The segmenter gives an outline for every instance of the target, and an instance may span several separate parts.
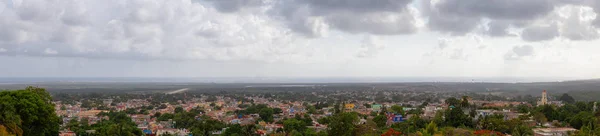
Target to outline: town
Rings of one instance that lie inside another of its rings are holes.
[[[60,136],[111,135],[149,135],[154,136],[223,135],[320,135],[457,135],[512,135],[519,136],[534,135],[538,136],[586,135],[596,129],[594,116],[598,113],[595,102],[577,102],[567,94],[554,94],[550,91],[540,90],[538,97],[528,96],[510,96],[489,92],[478,92],[393,90],[370,88],[359,88],[368,90],[333,89],[321,86],[287,86],[285,87],[263,87],[259,89],[240,91],[227,91],[199,92],[182,89],[166,92],[97,93],[57,93],[53,95],[56,113],[62,120]],[[130,125],[127,129],[120,131],[113,130],[111,123],[112,118],[125,118],[125,125]],[[270,91],[278,89],[286,91]]]

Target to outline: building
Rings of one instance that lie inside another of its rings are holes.
[[[111,105],[113,101],[113,99],[103,99],[103,104],[107,106]]]
[[[576,129],[572,128],[535,128],[534,130],[533,128],[534,134],[534,136],[567,136],[572,132],[577,131]]]
[[[349,103],[350,104],[345,104],[345,109],[350,110],[354,109],[355,108],[355,104]]]
[[[378,104],[374,104],[371,106],[372,110],[372,111],[376,112],[380,112],[382,107],[382,105]]]
[[[538,100],[538,106],[543,105],[547,105],[548,103],[547,97],[547,93],[545,89],[542,93],[542,97],[539,102]]]

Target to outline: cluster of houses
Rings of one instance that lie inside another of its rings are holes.
[[[217,100],[213,102],[207,102],[202,98],[194,98],[187,102],[173,105],[165,102],[166,108],[149,110],[149,114],[130,114],[132,121],[136,123],[138,128],[148,135],[178,134],[185,135],[190,132],[185,129],[176,129],[176,123],[171,120],[167,121],[159,121],[155,118],[150,117],[156,113],[174,113],[177,106],[181,107],[185,110],[189,111],[197,107],[201,107],[205,109],[205,113],[198,113],[229,124],[239,124],[243,125],[254,124],[260,118],[258,114],[240,115],[232,114],[237,110],[244,110],[238,106],[245,103],[231,98],[223,97],[217,97]],[[57,114],[63,118],[63,122],[68,122],[73,119],[87,119],[90,125],[109,117],[98,117],[98,113],[105,112],[109,112],[104,110],[90,109],[82,108],[80,103],[72,105],[56,102]],[[508,110],[493,110],[503,108],[509,105],[520,105],[524,104],[530,106],[531,104],[520,102],[498,101],[487,101],[469,100],[470,104],[488,108],[475,110],[477,115],[476,119],[490,115],[498,114],[503,115],[505,120],[517,118],[523,114]],[[269,107],[274,108],[280,108],[284,112],[274,115],[275,122],[287,117],[293,117],[298,114],[301,115],[307,114],[306,108],[301,101],[291,102],[284,102],[257,97],[246,97],[256,104],[265,104]],[[370,101],[355,101],[343,104],[345,111],[351,111],[366,115],[370,115],[373,112],[380,112],[384,108],[388,109],[395,105],[403,106],[403,111],[408,111],[417,109],[404,105],[421,105],[422,102],[413,101],[397,103],[383,103],[377,104]],[[119,103],[113,104],[111,99],[106,99],[102,103],[119,111],[123,111],[132,108],[137,108],[151,105],[147,100],[138,99],[134,99]],[[423,107],[420,117],[432,119],[438,111],[446,109],[453,106],[444,103],[442,99],[437,103],[429,103]],[[546,128],[538,128],[534,130],[536,136],[561,135],[576,130],[572,128],[559,128],[550,127]],[[327,126],[316,122],[317,119],[331,115],[331,107],[327,107],[320,109],[323,114],[311,114],[310,117],[314,119],[312,126],[307,126],[318,131],[325,130]],[[283,124],[269,123],[261,121],[256,124],[259,128],[257,133],[262,134],[268,134],[283,128]],[[401,122],[405,119],[416,115],[408,115],[404,117],[398,114],[388,113],[388,123]],[[66,130],[61,133],[61,136],[71,136],[75,133]],[[221,134],[224,130],[211,132],[214,134]],[[538,125],[534,121],[530,120],[532,126]],[[469,108],[464,113],[469,114]],[[360,122],[367,122],[363,118]],[[365,106],[370,104],[370,107]]]

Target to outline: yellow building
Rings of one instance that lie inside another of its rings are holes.
[[[345,109],[350,110],[354,109],[355,108],[355,104],[350,104],[352,103],[349,104],[345,104]]]

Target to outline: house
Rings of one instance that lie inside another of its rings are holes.
[[[376,112],[380,112],[382,107],[382,105],[378,104],[374,104],[371,106],[372,110],[372,111]]]
[[[350,110],[354,109],[355,108],[355,104],[349,103],[350,104],[345,104],[344,108],[345,106],[345,109]]]

